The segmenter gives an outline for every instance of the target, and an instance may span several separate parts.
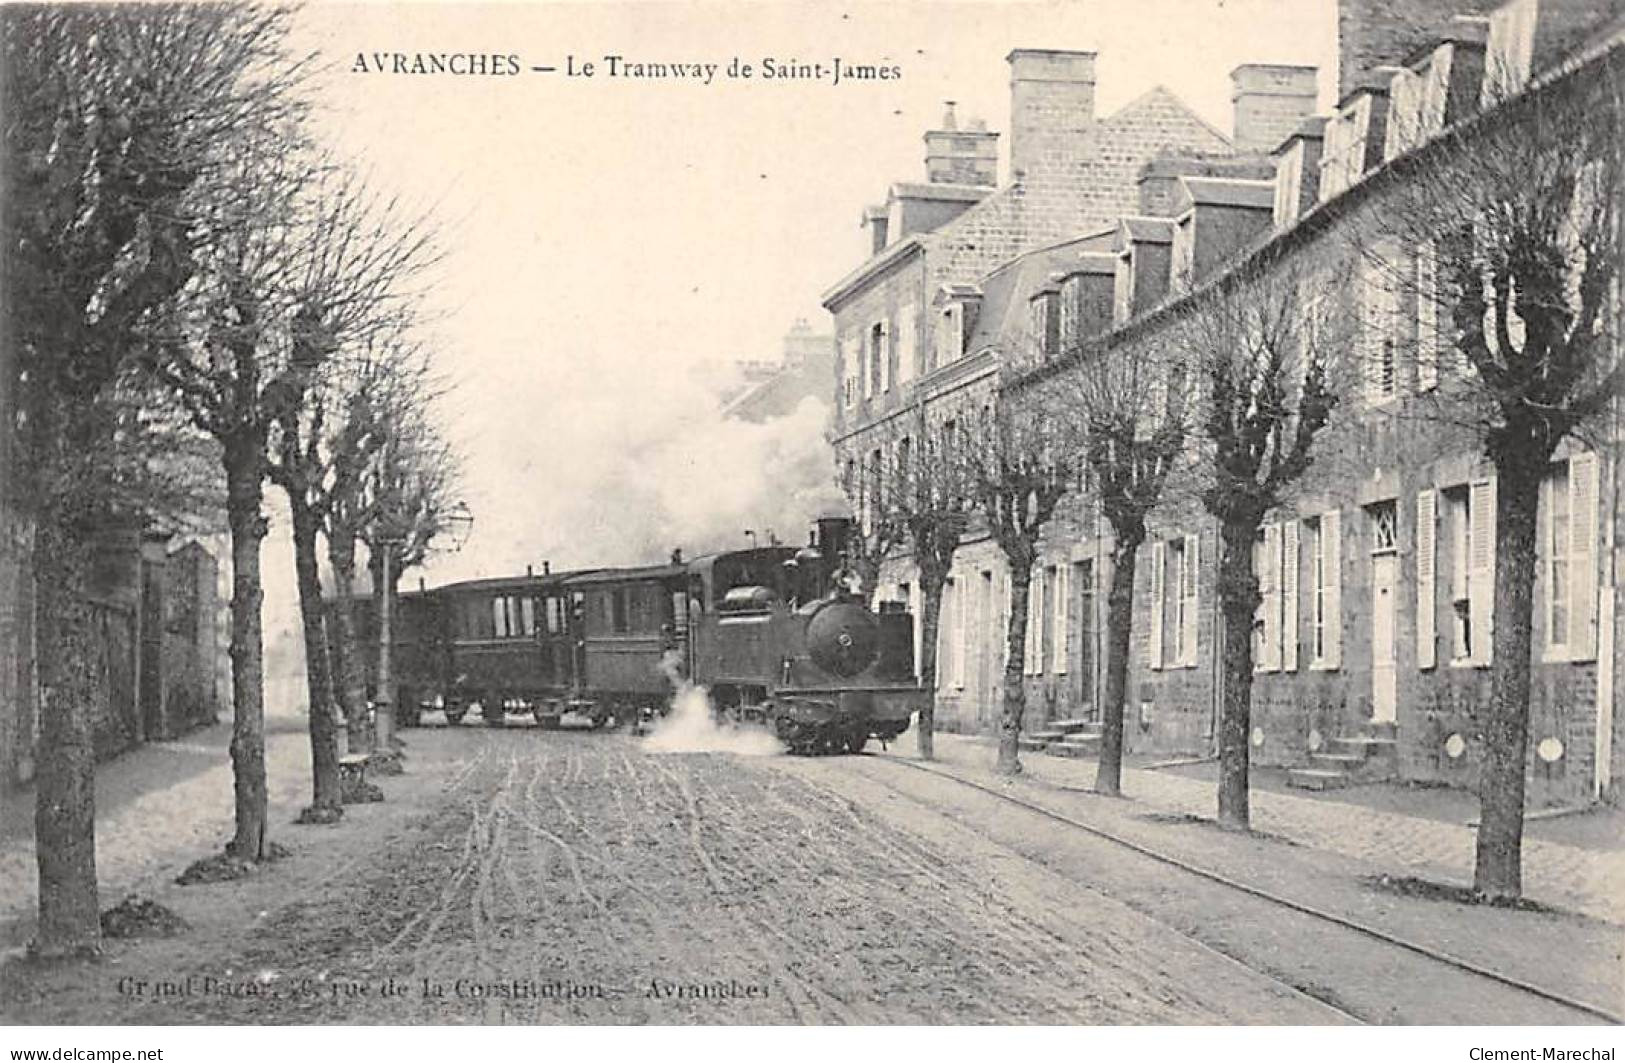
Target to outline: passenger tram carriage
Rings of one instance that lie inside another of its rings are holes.
[[[916,684],[911,617],[902,603],[882,603],[877,610],[847,592],[842,580],[849,520],[822,519],[807,547],[768,546],[643,567],[588,569],[469,581],[401,594],[394,644],[399,722],[413,727],[426,709],[440,709],[454,726],[476,708],[487,726],[502,726],[510,712],[530,713],[542,728],[558,728],[568,714],[601,728],[636,723],[667,711],[680,684],[707,687],[716,716],[740,724],[766,726],[794,753],[859,752],[871,738],[892,739],[905,730],[928,694]],[[364,643],[371,641],[371,599],[356,601]]]

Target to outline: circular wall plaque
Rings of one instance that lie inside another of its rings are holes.
[[[1563,743],[1555,737],[1548,737],[1541,740],[1536,748],[1537,755],[1546,763],[1552,763],[1562,758],[1564,751]]]
[[[1251,738],[1252,744],[1256,747],[1260,747],[1264,744],[1265,738],[1263,730],[1259,727],[1255,727],[1251,734]]]
[[[1451,759],[1458,759],[1466,752],[1466,741],[1460,733],[1452,733],[1446,740],[1444,746],[1445,751]]]

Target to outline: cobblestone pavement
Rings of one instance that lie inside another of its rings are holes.
[[[1470,885],[1476,832],[1470,827],[1372,809],[1336,801],[1253,790],[1250,797],[1254,829],[1302,844],[1370,863],[1374,871]],[[1590,850],[1526,837],[1524,844],[1524,877],[1526,896],[1554,907],[1625,925],[1625,854]],[[1169,813],[1211,818],[1216,810],[1213,784],[1164,771],[1124,768],[1124,795]],[[1096,762],[1037,753],[1021,756],[1025,773],[1039,780],[1067,787],[1093,787]],[[939,758],[968,765],[990,762],[994,750],[991,739],[947,734],[936,736]],[[911,754],[912,743],[905,736],[898,750]]]

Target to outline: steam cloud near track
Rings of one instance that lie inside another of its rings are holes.
[[[678,654],[669,651],[660,662],[660,670],[674,686],[670,713],[658,721],[641,745],[646,751],[656,753],[724,752],[747,756],[770,756],[786,752],[783,744],[766,730],[755,727],[741,727],[717,723],[707,688],[696,685],[680,674]]]

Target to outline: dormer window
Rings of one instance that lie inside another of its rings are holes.
[[[1537,0],[1512,0],[1491,13],[1480,107],[1487,108],[1514,95],[1527,85],[1532,68],[1537,14]]]
[[[1304,144],[1303,140],[1296,140],[1283,152],[1277,164],[1273,218],[1276,228],[1286,228],[1292,225],[1299,215],[1303,172]]]
[[[1195,210],[1186,213],[1177,221],[1174,232],[1172,248],[1171,286],[1176,293],[1189,292],[1194,274],[1195,242]]]
[[[1058,352],[1060,329],[1059,291],[1052,283],[1041,290],[1029,300],[1029,317],[1030,349],[1039,360],[1048,360],[1054,358]]]
[[[1083,339],[1083,316],[1084,282],[1082,275],[1076,273],[1062,281],[1060,295],[1057,353],[1076,347]]]
[[[1131,247],[1123,250],[1117,257],[1114,279],[1113,300],[1113,326],[1120,326],[1131,318],[1133,302],[1133,251]]]
[[[1390,160],[1419,145],[1427,136],[1423,129],[1422,109],[1428,81],[1409,68],[1397,70],[1390,81],[1389,96],[1390,101],[1384,159]]]
[[[953,302],[942,308],[937,321],[936,339],[937,365],[946,365],[958,359],[964,352],[964,304],[959,302]]]

